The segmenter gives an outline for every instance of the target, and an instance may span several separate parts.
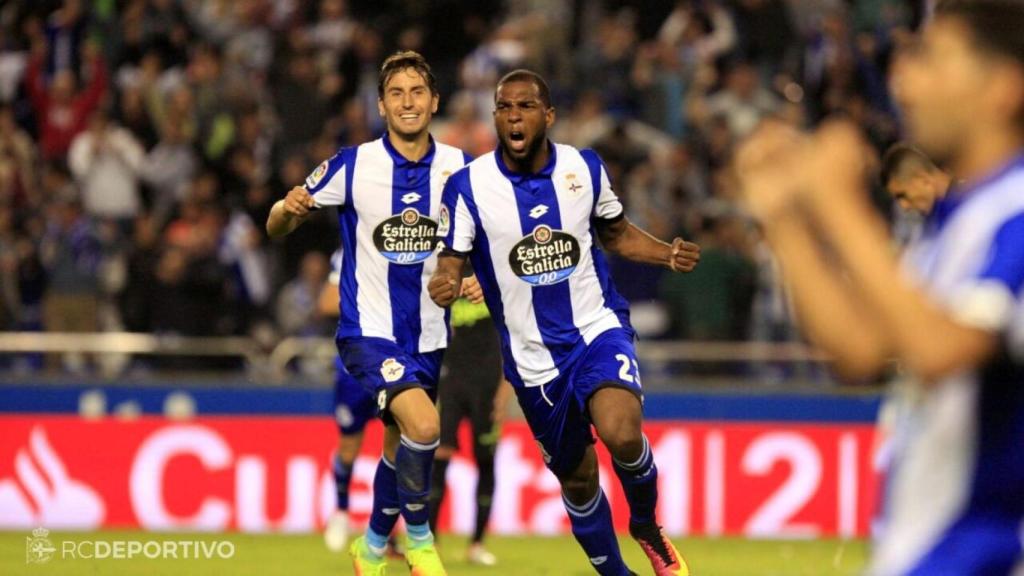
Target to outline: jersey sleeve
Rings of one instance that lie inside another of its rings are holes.
[[[983,265],[976,274],[962,281],[955,291],[951,301],[953,312],[958,321],[970,326],[995,332],[1005,332],[1015,316],[1019,316],[1021,305],[1021,290],[1024,285],[1024,214],[1018,214],[1005,222],[995,234]]]
[[[342,150],[316,167],[310,175],[305,180],[305,188],[313,197],[317,207],[340,206],[345,204],[347,196],[347,172],[352,168],[346,164],[348,155]]]
[[[609,220],[616,220],[624,216],[624,209],[613,189],[606,169],[603,162],[595,151],[591,149],[585,149],[580,151],[587,165],[594,194],[594,204],[592,214],[593,218]]]
[[[467,254],[472,250],[476,232],[475,223],[469,208],[464,188],[468,183],[468,169],[463,169],[450,177],[445,185],[443,192],[439,218],[438,235],[442,240],[444,248],[458,253]]]

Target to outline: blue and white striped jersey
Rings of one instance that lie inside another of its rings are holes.
[[[892,433],[892,462],[886,482],[883,528],[878,539],[870,574],[1009,574],[1020,561],[1024,516],[1024,285],[1024,155],[987,178],[968,187],[953,190],[934,207],[922,236],[907,249],[904,266],[922,289],[960,323],[1002,336],[1003,351],[987,365],[964,371],[926,387],[911,379],[900,383],[895,400],[897,414]]]
[[[549,382],[565,371],[591,341],[610,328],[629,327],[627,302],[616,292],[597,242],[594,220],[620,218],[624,210],[612,189],[605,169],[596,153],[550,142],[551,160],[538,174],[515,174],[504,165],[499,150],[482,156],[451,177],[445,188],[440,217],[440,232],[448,249],[468,254],[503,342],[506,378],[518,386],[537,386]]]
[[[340,316],[337,337],[373,337],[391,340],[410,353],[424,353],[447,347],[447,312],[433,303],[429,297],[426,287],[436,265],[437,221],[443,186],[448,177],[466,164],[469,159],[461,150],[432,141],[429,153],[418,162],[408,161],[396,151],[386,136],[358,146],[345,148],[318,166],[304,183],[318,207],[338,206],[342,246],[345,255],[340,274]]]

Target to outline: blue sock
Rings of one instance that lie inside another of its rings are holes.
[[[573,534],[583,549],[595,570],[602,576],[627,576],[631,574],[622,558],[613,526],[610,506],[602,490],[598,489],[597,493],[591,501],[581,506],[574,505],[563,496],[563,502],[568,512]]]
[[[635,524],[647,524],[655,521],[655,512],[658,495],[658,472],[647,437],[643,434],[643,450],[641,456],[636,461],[629,463],[623,463],[613,459],[613,467],[620,481],[630,509],[630,523]]]
[[[399,501],[395,465],[382,456],[378,464],[373,483],[373,504],[368,528],[366,534],[367,543],[372,552],[382,557],[388,539],[398,520],[401,508]]]
[[[333,474],[336,486],[336,492],[337,498],[336,500],[337,510],[348,511],[349,507],[349,491],[354,463],[344,463],[341,458],[335,455],[333,465]]]
[[[424,445],[413,441],[403,435],[396,455],[397,489],[402,515],[405,520],[410,538],[414,538],[412,530],[419,530],[421,526],[428,526],[429,516],[429,498],[431,471],[435,451],[439,444],[439,440]],[[425,534],[429,536],[429,526]]]

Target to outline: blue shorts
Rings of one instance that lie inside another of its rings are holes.
[[[393,423],[387,411],[391,401],[400,393],[414,387],[423,388],[431,399],[435,401],[443,356],[443,349],[420,354],[411,354],[401,349],[396,343],[382,338],[366,337],[343,338],[336,342],[341,360],[348,372],[375,401],[377,412],[387,424]]]
[[[588,346],[572,367],[553,380],[541,386],[516,388],[517,398],[536,441],[540,447],[547,467],[558,477],[564,477],[576,469],[588,449],[594,442],[587,402],[595,392],[604,387],[619,387],[631,391],[642,401],[642,391],[638,370],[632,332],[626,329],[616,328],[602,333]]]
[[[361,433],[370,419],[375,417],[377,410],[375,399],[373,395],[348,373],[340,359],[336,357],[335,365],[334,402],[336,422],[342,435],[346,436]]]

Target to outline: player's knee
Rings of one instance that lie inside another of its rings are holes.
[[[643,449],[643,440],[640,418],[625,414],[611,417],[598,427],[598,434],[608,449],[612,456],[619,460],[634,460],[639,457]]]
[[[440,434],[440,426],[438,416],[424,415],[411,422],[404,423],[403,428],[403,434],[412,441],[422,444],[431,444],[439,438]]]

